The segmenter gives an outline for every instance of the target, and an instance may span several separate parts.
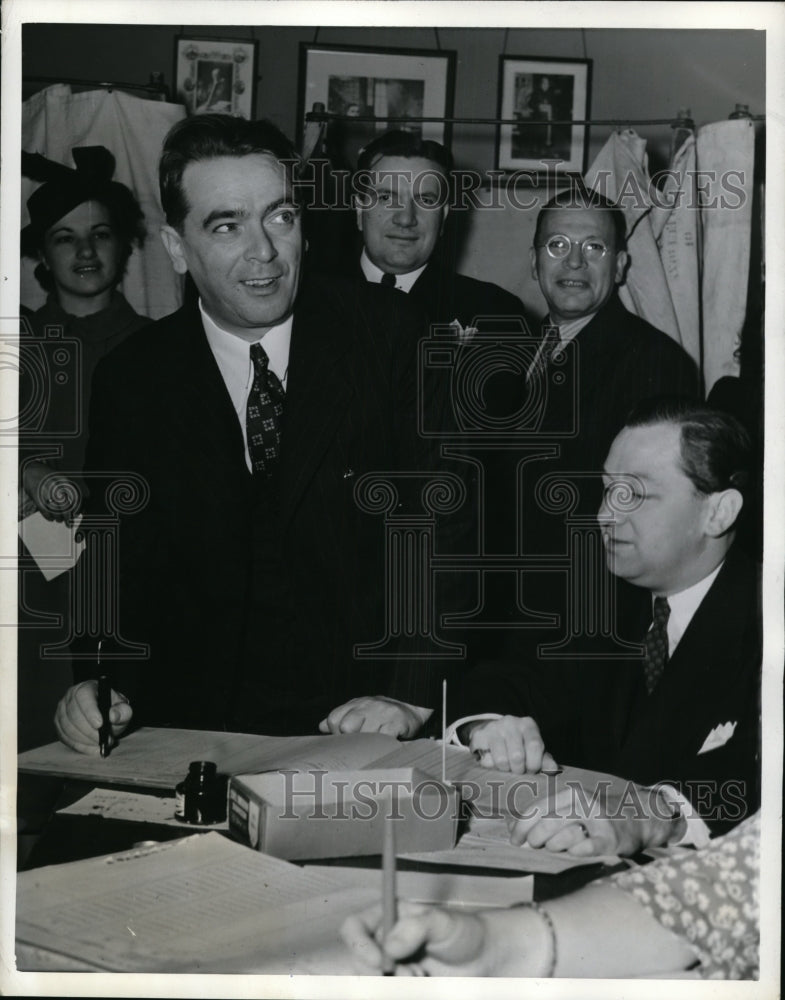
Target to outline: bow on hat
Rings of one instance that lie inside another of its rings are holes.
[[[79,205],[88,200],[99,200],[114,188],[121,189],[127,198],[131,194],[124,185],[111,180],[115,167],[115,156],[103,146],[73,148],[72,155],[76,169],[48,159],[42,155],[22,152],[22,173],[30,179],[44,182],[33,193],[26,203],[31,221],[21,232],[21,247],[23,255],[35,257],[38,253],[45,232],[58,221]]]

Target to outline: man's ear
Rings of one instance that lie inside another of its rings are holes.
[[[614,278],[615,284],[619,285],[623,284],[629,263],[629,254],[625,251],[619,251],[616,255],[616,268]]]
[[[539,281],[538,277],[537,266],[537,252],[536,248],[532,246],[529,251],[530,255],[531,272],[532,276],[535,281]]]
[[[362,233],[362,220],[363,210],[361,206],[361,201],[358,195],[352,195],[352,201],[355,212],[356,225],[358,230]]]
[[[181,236],[175,228],[168,225],[161,226],[160,234],[163,244],[171,261],[175,271],[179,274],[185,274],[188,270],[183,244]]]
[[[725,534],[734,527],[743,506],[743,496],[736,488],[730,488],[726,490],[715,492],[709,496],[704,529],[707,535],[711,537],[719,537]]]
[[[442,212],[442,218],[440,230],[440,235],[442,235],[444,231],[445,226],[449,212],[449,204],[445,203],[441,210]]]

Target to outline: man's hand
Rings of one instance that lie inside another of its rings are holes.
[[[44,463],[37,461],[31,461],[24,466],[23,475],[24,490],[34,506],[46,520],[62,521],[70,525],[78,512],[81,499],[79,487],[66,477],[53,470]]]
[[[98,708],[97,699],[97,681],[90,680],[70,687],[58,704],[54,721],[58,737],[64,744],[81,753],[97,755],[100,751],[99,744],[99,729],[102,723],[101,713]],[[130,705],[124,695],[113,690],[111,694],[111,705],[109,717],[114,745],[130,723],[133,713]]]
[[[519,774],[559,770],[551,754],[547,752],[537,724],[531,717],[504,716],[500,719],[481,723],[472,728],[469,744],[470,748],[478,758],[482,766]]]
[[[580,796],[573,787],[562,788],[553,797],[536,800],[527,808],[525,817],[508,820],[512,843],[580,856],[608,855],[631,856],[648,847],[661,846],[680,835],[683,819],[673,817],[673,809],[656,790],[630,783],[602,789],[599,795],[585,792]]]
[[[415,706],[382,696],[366,696],[354,699],[332,710],[327,717],[320,722],[319,729],[321,733],[344,734],[366,732],[384,733],[399,738],[413,738],[432,714],[431,709]]]

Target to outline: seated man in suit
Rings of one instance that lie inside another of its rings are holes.
[[[97,753],[99,721],[94,677],[108,670],[115,691],[110,716],[116,739],[132,718],[142,724],[286,734],[313,732],[329,708],[369,684],[385,693],[388,667],[353,661],[353,645],[383,636],[384,543],[381,519],[359,509],[354,486],[366,472],[436,470],[433,447],[417,434],[416,348],[426,322],[405,296],[373,286],[307,275],[294,172],[297,156],[291,144],[270,122],[200,114],[175,125],[165,141],[160,167],[161,199],[167,221],[161,235],[176,272],[191,275],[199,297],[125,342],[95,373],[87,468],[109,480],[126,470],[145,480],[138,511],[119,509],[119,575],[98,582],[119,613],[112,635],[104,635],[102,668],[88,662],[81,682],[68,690],[57,708],[56,729],[62,741],[80,752]],[[114,496],[95,485],[89,514],[102,515]]]
[[[461,718],[451,727],[487,766],[519,773],[536,772],[556,761],[613,774],[645,786],[668,781],[695,817],[684,823],[697,844],[706,839],[706,829],[721,833],[759,808],[759,752],[761,637],[757,571],[734,538],[751,472],[749,435],[734,418],[705,406],[670,397],[639,405],[615,439],[604,464],[604,498],[598,513],[609,570],[649,594],[651,628],[640,627],[644,656],[624,661],[584,661],[562,667],[544,662],[490,664],[468,676],[457,707],[488,713],[481,720]],[[636,821],[557,816],[558,807],[546,818],[531,815],[513,827],[513,841],[589,854],[622,848],[626,854],[652,843],[659,832],[646,809]]]
[[[516,296],[495,284],[457,273],[442,238],[448,216],[451,185],[452,159],[448,150],[438,142],[423,139],[409,131],[390,131],[373,140],[360,153],[354,185],[363,192],[355,196],[357,226],[362,236],[363,248],[359,258],[359,270],[367,281],[386,284],[408,294],[420,304],[432,324],[458,324],[462,330],[471,330],[478,319],[485,318],[483,330],[500,323],[502,329],[508,329],[507,317],[517,321],[523,314],[523,305]]]

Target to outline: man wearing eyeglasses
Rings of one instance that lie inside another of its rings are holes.
[[[557,463],[563,469],[596,471],[600,468],[611,442],[624,423],[628,411],[641,400],[664,394],[696,396],[699,384],[694,364],[684,350],[671,338],[624,308],[616,293],[630,267],[636,266],[626,250],[624,213],[603,197],[569,188],[544,204],[538,217],[530,259],[533,277],[537,280],[549,309],[545,322],[540,362],[545,365],[558,364],[560,380],[549,379],[540,431],[560,436],[560,453]],[[595,483],[594,493],[581,501],[589,513],[597,508],[599,484]]]
[[[561,569],[567,549],[567,519],[583,515],[592,523],[602,495],[601,471],[606,454],[631,409],[640,401],[666,394],[696,398],[699,383],[693,361],[673,339],[623,308],[615,292],[632,262],[626,250],[624,214],[604,197],[570,188],[547,202],[539,212],[531,255],[532,271],[549,306],[539,347],[522,379],[508,380],[493,401],[499,415],[529,412],[535,416],[522,445],[499,450],[497,480],[508,485],[486,499],[486,516],[491,527],[493,551],[542,558],[546,571],[531,571],[491,582],[484,595],[504,636],[488,629],[481,632],[473,654],[482,661],[502,655],[525,662],[537,658],[540,644],[557,644],[577,618],[585,633],[599,605],[607,621],[605,597],[613,584],[607,579],[590,594],[575,572],[568,576]],[[417,729],[399,708],[386,705],[381,716],[364,702],[338,708],[322,725],[331,732],[343,732],[384,727],[384,731],[412,737]],[[624,615],[636,620],[639,614],[640,595],[620,584]],[[614,636],[591,636],[592,655],[607,655]],[[548,499],[574,494],[576,502],[568,512]],[[544,445],[539,454],[528,446]],[[554,489],[541,488],[550,480]]]
[[[498,513],[508,549],[511,543],[519,554],[552,560],[553,572],[524,571],[516,588],[509,586],[500,600],[499,615],[507,624],[504,653],[525,660],[541,658],[541,644],[555,645],[567,638],[573,652],[590,644],[596,654],[607,655],[614,649],[613,627],[610,638],[587,637],[603,615],[607,624],[608,606],[593,612],[613,586],[617,619],[625,614],[637,618],[639,597],[624,583],[584,581],[573,565],[568,578],[559,569],[561,556],[568,554],[568,529],[581,515],[591,520],[601,500],[601,468],[611,444],[632,408],[642,401],[667,394],[697,399],[699,381],[694,363],[681,346],[663,332],[623,308],[616,290],[635,263],[626,250],[624,213],[608,199],[579,187],[570,187],[552,198],[540,209],[530,254],[531,268],[548,306],[540,346],[525,379],[529,402],[538,412],[533,443],[552,446],[552,454],[521,461],[521,452],[512,449],[500,458],[510,466],[503,479],[518,486],[507,502],[515,507]],[[522,606],[537,615],[558,616],[558,623],[536,628],[530,614],[526,629],[521,628]],[[569,509],[552,500],[570,495]]]

